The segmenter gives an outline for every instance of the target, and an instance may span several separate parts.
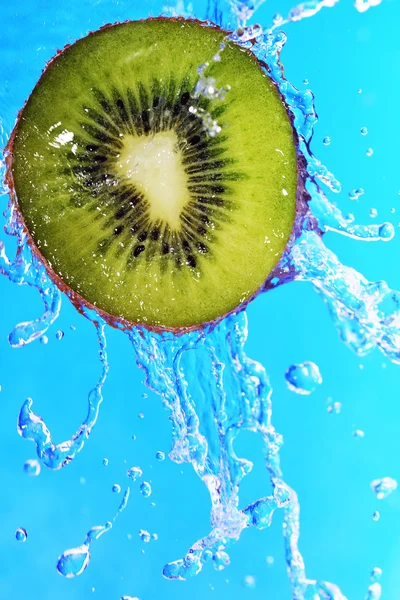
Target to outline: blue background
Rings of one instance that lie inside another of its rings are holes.
[[[164,563],[182,557],[193,542],[209,531],[209,498],[205,487],[188,466],[155,460],[156,451],[170,449],[170,422],[159,398],[146,390],[127,339],[117,331],[108,331],[111,372],[104,388],[105,398],[97,425],[84,449],[72,464],[58,473],[43,468],[39,477],[29,477],[22,471],[25,460],[36,457],[34,445],[17,436],[16,421],[21,404],[28,395],[34,399],[34,410],[44,417],[56,442],[69,438],[86,414],[87,395],[100,373],[94,328],[65,301],[60,318],[50,330],[47,346],[37,342],[16,351],[9,346],[6,337],[16,323],[39,316],[42,306],[36,291],[13,285],[4,278],[0,279],[1,320],[0,325],[0,463],[2,488],[0,498],[0,599],[117,600],[124,594],[147,600],[235,598],[289,600],[291,593],[286,574],[279,511],[270,529],[264,531],[248,530],[230,552],[232,563],[224,572],[215,572],[209,564],[198,577],[186,582],[165,581],[160,574]],[[400,479],[400,411],[399,402],[400,366],[389,364],[378,351],[360,360],[340,342],[322,301],[307,283],[293,283],[257,298],[249,308],[248,354],[266,365],[274,390],[274,425],[286,438],[281,457],[286,481],[299,493],[302,510],[301,548],[309,577],[336,582],[350,600],[365,598],[371,568],[382,567],[383,599],[397,600],[400,587],[400,492],[395,492],[387,500],[377,501],[369,486],[373,478],[388,476]],[[397,228],[400,217],[399,138],[400,48],[398,40],[399,4],[394,0],[384,0],[380,6],[360,15],[349,0],[343,0],[334,9],[324,9],[315,17],[283,27],[289,38],[282,57],[287,78],[302,89],[306,78],[315,95],[319,117],[312,148],[342,182],[343,192],[334,198],[345,212],[353,211],[360,221],[370,222],[369,209],[378,208],[378,219],[391,221]],[[57,49],[107,22],[159,14],[158,2],[18,0],[0,7],[0,114],[7,132],[45,64]],[[112,530],[93,545],[91,565],[82,576],[68,581],[57,574],[54,564],[63,550],[82,544],[88,529],[113,517],[121,498],[110,491],[114,482],[126,487],[126,468],[139,464],[154,488],[150,499],[143,498],[134,484],[129,505]],[[391,287],[400,289],[399,255],[400,235],[389,243],[361,243],[331,233],[324,239],[344,263],[359,269],[369,280],[386,279]],[[238,454],[255,461],[253,472],[243,481],[242,505],[269,492],[260,439],[246,432],[238,440]],[[319,365],[324,382],[311,397],[300,397],[287,390],[283,374],[290,364],[312,359]],[[276,11],[285,14],[292,6],[289,1],[269,0],[258,12],[254,20],[268,24]],[[328,396],[343,404],[341,415],[327,414],[326,403]],[[144,545],[137,533],[142,528],[158,534],[159,540]],[[364,187],[365,195],[356,203],[347,199],[349,189]],[[15,528],[26,527],[29,539],[23,545],[14,539]],[[257,583],[253,590],[243,586],[244,576],[253,574]],[[355,429],[365,430],[365,438],[357,441],[352,434]],[[66,336],[59,342],[54,335],[61,328]],[[371,518],[375,509],[382,513],[378,523]],[[267,554],[276,558],[272,566],[265,564]],[[333,141],[327,147],[321,142],[327,134]],[[362,125],[369,129],[366,137],[359,135]],[[368,146],[374,149],[373,157],[365,156]],[[201,1],[193,4],[202,13]]]

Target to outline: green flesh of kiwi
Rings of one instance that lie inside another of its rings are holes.
[[[252,54],[225,40],[225,32],[189,20],[151,19],[109,26],[76,42],[51,61],[35,88],[19,118],[12,138],[10,175],[20,211],[34,243],[60,285],[113,317],[157,328],[176,329],[195,326],[218,319],[252,297],[264,283],[282,255],[293,228],[296,210],[297,158],[291,122],[279,94]],[[215,78],[217,87],[231,86],[224,100],[196,97],[197,67],[209,60],[206,76]],[[221,132],[211,137],[203,124],[206,113],[222,127]],[[227,43],[218,62],[211,61],[223,42]]]

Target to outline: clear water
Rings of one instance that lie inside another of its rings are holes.
[[[211,499],[210,533],[194,542],[184,556],[165,565],[163,573],[167,579],[184,579],[198,574],[209,563],[219,572],[230,563],[229,548],[247,528],[263,529],[270,526],[277,510],[283,514],[283,534],[288,575],[292,585],[293,598],[342,600],[346,597],[334,584],[309,579],[299,547],[300,508],[296,493],[285,480],[280,466],[280,450],[283,440],[272,423],[272,390],[264,367],[246,356],[247,314],[243,311],[229,317],[214,328],[177,337],[170,334],[158,335],[139,329],[124,332],[133,346],[138,366],[144,371],[147,386],[158,394],[170,412],[173,442],[170,458],[177,463],[190,463],[207,488]],[[392,239],[395,230],[390,223],[359,224],[352,215],[346,216],[327,198],[340,191],[340,184],[331,172],[312,154],[309,146],[317,119],[312,91],[298,90],[284,78],[279,56],[287,38],[279,26],[312,16],[324,8],[333,8],[339,0],[323,0],[305,3],[294,8],[286,15],[276,15],[271,24],[254,24],[255,12],[263,3],[231,2],[230,6],[216,4],[209,7],[208,16],[224,26],[235,17],[238,28],[232,35],[236,42],[250,49],[265,63],[292,112],[304,163],[301,206],[294,233],[287,250],[267,287],[272,288],[291,281],[308,281],[327,305],[342,341],[361,357],[377,347],[391,362],[400,363],[400,296],[383,282],[370,282],[353,268],[342,265],[333,252],[326,247],[322,233],[330,231],[362,241],[386,242]],[[69,464],[82,449],[98,419],[103,387],[109,368],[106,352],[106,327],[97,314],[85,310],[84,315],[94,324],[99,346],[100,376],[88,396],[88,414],[71,439],[56,444],[45,421],[34,412],[32,399],[24,401],[17,424],[20,435],[36,444],[38,459],[49,469],[58,470]],[[36,340],[45,341],[47,332],[61,312],[61,295],[48,278],[42,265],[31,252],[11,206],[6,215],[6,231],[17,243],[15,257],[11,259],[13,246],[0,248],[0,271],[18,285],[26,284],[37,289],[44,304],[43,314],[34,321],[21,323],[10,333],[9,344],[17,349]],[[262,441],[268,478],[273,492],[242,506],[240,500],[240,485],[253,468],[250,461],[235,454],[234,441],[242,430],[256,431]],[[91,528],[82,545],[65,551],[57,563],[58,572],[68,578],[79,576],[89,566],[91,545],[107,532],[128,501],[127,490],[112,522]],[[367,594],[369,600],[381,598],[380,576],[374,573]],[[387,497],[393,484],[372,482],[378,499]],[[189,16],[190,4],[180,3],[164,12]],[[200,64],[198,94],[210,87]],[[151,483],[142,480],[138,485],[145,499],[151,495]],[[362,13],[380,1],[355,2],[355,8]],[[219,124],[204,119],[212,135],[219,135]],[[129,468],[128,477],[133,481],[143,475]],[[328,403],[328,410],[339,412],[336,401]],[[361,197],[360,190],[355,190],[351,198]],[[219,56],[209,58],[223,60],[223,47]],[[299,388],[308,390],[306,381]],[[215,93],[230,93],[216,88]],[[320,380],[314,373],[313,382]]]
[[[77,547],[65,550],[59,558],[56,567],[59,574],[67,578],[72,578],[81,575],[89,565],[91,557],[90,549],[92,544],[96,541],[103,535],[112,529],[113,525],[120,514],[126,507],[128,503],[130,495],[130,488],[128,487],[125,492],[117,511],[111,521],[107,521],[104,525],[93,526],[88,532],[82,545]]]

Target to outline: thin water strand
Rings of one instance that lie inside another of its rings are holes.
[[[332,8],[338,4],[340,0],[309,0],[308,2],[304,2],[299,4],[290,10],[286,18],[281,15],[275,15],[272,29],[279,27],[292,22],[297,22],[305,18],[309,18],[315,16],[322,8]]]
[[[284,480],[280,469],[279,452],[283,439],[272,427],[271,389],[264,367],[245,356],[244,347],[247,336],[247,317],[242,313],[229,317],[207,335],[196,333],[188,334],[179,340],[143,331],[136,336],[134,331],[129,334],[134,346],[138,363],[145,372],[147,385],[162,396],[164,402],[171,412],[174,445],[170,457],[177,462],[189,462],[208,487],[212,503],[211,518],[212,531],[190,547],[183,558],[168,563],[163,570],[164,578],[183,580],[198,574],[209,561],[218,570],[224,569],[230,561],[227,551],[232,543],[236,542],[245,528],[254,527],[261,530],[270,526],[275,510],[284,510],[284,535],[287,561],[295,598],[306,598],[305,593],[321,593],[321,598],[327,598],[325,590],[331,590],[331,598],[344,600],[333,584],[307,580],[303,559],[298,548],[299,530],[299,507],[296,494]],[[240,481],[251,471],[252,464],[248,460],[237,457],[233,450],[233,441],[244,428],[258,432],[263,438],[266,463],[273,492],[271,496],[257,499],[242,509],[239,508]]]
[[[5,213],[6,222],[5,229],[7,234],[16,238],[17,246],[14,259],[8,258],[4,243],[0,240],[0,273],[18,285],[27,285],[38,290],[44,305],[44,313],[35,320],[23,322],[15,326],[9,336],[9,342],[12,347],[21,347],[43,336],[59,315],[61,307],[61,293],[49,278],[45,267],[40,259],[33,251],[28,241],[16,209],[10,202]]]
[[[72,438],[58,444],[53,444],[51,432],[43,419],[32,411],[33,401],[30,397],[23,404],[18,417],[18,433],[24,438],[35,442],[38,456],[44,465],[53,470],[58,470],[70,463],[82,449],[92,430],[98,418],[100,406],[103,400],[102,389],[106,379],[109,369],[106,351],[105,322],[97,321],[96,329],[99,345],[99,357],[102,369],[100,377],[96,385],[88,394],[88,412],[86,418]]]
[[[128,487],[125,492],[122,500],[112,520],[107,522],[103,525],[93,526],[88,532],[83,543],[79,546],[64,551],[57,561],[56,568],[59,574],[67,578],[73,578],[82,574],[89,565],[91,558],[91,544],[99,539],[103,535],[111,530],[116,520],[120,514],[126,507],[128,503],[130,494],[130,488]]]

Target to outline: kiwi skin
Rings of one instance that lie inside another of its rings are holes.
[[[136,326],[157,333],[162,333],[167,331],[180,335],[190,331],[203,330],[208,326],[214,327],[230,314],[234,314],[244,310],[249,303],[262,292],[293,279],[292,268],[281,265],[281,260],[283,255],[288,253],[300,233],[306,215],[309,216],[308,200],[309,196],[305,188],[306,172],[306,160],[299,148],[299,140],[294,124],[294,116],[284,99],[277,85],[271,80],[280,99],[285,108],[292,127],[293,136],[297,159],[297,179],[296,210],[293,228],[286,247],[281,258],[258,290],[246,300],[232,310],[212,321],[185,327],[164,327],[132,322],[113,316],[89,302],[78,293],[70,288],[53,270],[38,249],[25,222],[18,202],[12,173],[13,153],[14,142],[21,117],[29,98],[18,113],[16,122],[4,152],[6,167],[5,183],[9,191],[13,208],[33,255],[37,257],[45,267],[48,276],[61,292],[65,293],[79,313],[85,316],[85,310],[94,310],[109,326],[127,331]],[[67,44],[62,50],[58,50],[54,56],[47,62],[34,89],[40,86],[43,75],[54,61],[73,44]],[[207,21],[191,18],[190,21],[202,26],[217,30],[227,36],[231,33]],[[182,17],[161,17],[144,18],[139,21],[164,21],[185,22],[189,20]],[[86,37],[119,24],[132,22],[128,21],[107,24],[94,31],[88,33]],[[259,67],[268,71],[268,66],[257,59],[251,51],[244,49],[252,60],[256,62]],[[280,279],[278,284],[271,283],[274,278]]]

